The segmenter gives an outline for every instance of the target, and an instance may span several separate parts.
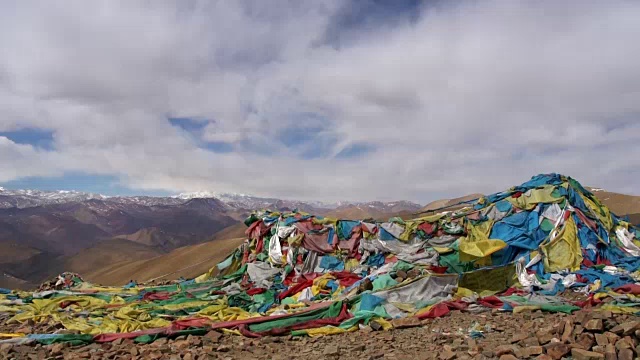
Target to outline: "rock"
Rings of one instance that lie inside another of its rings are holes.
[[[224,345],[224,344],[217,347],[216,351],[221,352],[228,352],[232,349],[227,345]]]
[[[575,360],[593,360],[604,359],[604,355],[599,353],[585,350],[577,348],[573,348],[571,351],[572,358]]]
[[[619,351],[617,357],[620,360],[633,360],[634,358],[633,351],[630,349],[623,349]]]
[[[618,341],[620,337],[617,335],[611,332],[605,332],[604,334],[607,338],[608,339],[608,343],[613,345]]]
[[[540,345],[540,343],[537,337],[531,337],[522,341],[522,345],[526,347],[536,346]]]
[[[173,346],[177,348],[178,349],[185,349],[190,347],[190,345],[189,341],[185,340],[179,340],[173,342]]]
[[[518,358],[524,358],[527,356],[526,349],[518,347],[515,347],[514,350],[514,355]]]
[[[497,356],[500,357],[500,356],[508,354],[514,354],[514,346],[510,345],[501,345],[497,347],[496,348],[494,352],[496,357]]]
[[[554,359],[550,356],[545,354],[542,354],[538,356],[534,359],[539,360],[552,360]]]
[[[369,326],[375,331],[379,331],[383,329],[383,325],[378,322],[374,320],[373,320],[369,322]]]
[[[417,327],[421,326],[421,322],[418,318],[411,316],[413,317],[408,317],[397,319],[392,320],[391,323],[393,327],[399,329]]]
[[[620,339],[616,342],[615,347],[618,351],[622,350],[623,349],[632,349],[633,347],[633,345],[630,340],[631,339],[624,338]]]
[[[454,352],[449,348],[445,348],[441,351],[440,352],[439,359],[442,360],[451,360],[456,358],[457,354]]]
[[[61,343],[57,343],[55,344],[54,344],[49,348],[50,352],[50,354],[54,356],[58,355],[62,353],[64,349],[64,345]]]
[[[188,353],[185,353],[182,357],[183,360],[193,360],[193,356],[192,354],[187,352]]]
[[[609,344],[605,346],[605,359],[608,360],[617,360],[616,350],[613,344]]]
[[[380,359],[384,357],[384,352],[378,352],[378,353],[370,355],[367,359],[370,360],[376,360]]]
[[[582,324],[586,323],[589,319],[590,318],[590,314],[588,312],[584,311],[579,311],[575,313],[575,320],[577,324]]]
[[[568,345],[560,343],[553,343],[546,346],[545,347],[546,353],[554,360],[559,360],[564,356],[570,352],[570,348]]]
[[[568,342],[572,335],[574,326],[572,321],[570,320],[572,319],[568,319],[566,320],[565,320],[561,337],[561,341],[565,343]]]
[[[9,354],[12,350],[13,349],[13,345],[11,344],[4,344],[0,345],[0,354],[4,354],[5,355]]]
[[[605,334],[597,333],[595,335],[595,340],[598,346],[604,346],[608,344],[610,342]]]
[[[584,334],[580,334],[576,340],[576,344],[580,345],[581,348],[585,350],[589,350],[593,346],[595,342],[594,335],[590,333],[582,333]]]
[[[536,332],[536,336],[540,344],[546,344],[550,342],[553,337],[552,330],[553,329],[547,328],[539,330]]]
[[[519,359],[515,356],[510,354],[508,354],[500,356],[499,360],[515,360]]]
[[[356,352],[361,352],[365,350],[366,348],[366,346],[364,345],[358,345],[356,346],[352,348],[351,347],[351,351]]]
[[[610,319],[613,317],[613,313],[609,310],[602,310],[598,312],[599,316],[599,318],[604,320],[605,319]]]
[[[129,352],[131,355],[132,356],[138,356],[139,353],[137,348],[138,347],[134,346],[130,348]]]
[[[219,342],[220,338],[223,336],[220,332],[214,331],[210,331],[202,338],[206,341],[207,341],[215,343]]]
[[[538,355],[543,354],[544,350],[542,347],[543,346],[531,346],[525,349],[525,351],[526,352],[525,356],[532,357]]]
[[[330,345],[324,348],[323,355],[328,356],[338,356],[340,355],[340,351],[338,347],[334,345]]]
[[[115,340],[110,344],[117,346],[121,345],[123,343],[124,339],[123,338],[119,338]]]
[[[618,325],[609,330],[613,333],[617,335],[622,335],[624,336],[632,334],[637,330],[640,329],[640,321],[630,321]]]
[[[517,333],[511,338],[510,342],[513,343],[517,343],[526,339],[530,336],[529,335],[525,333]]]
[[[586,323],[584,327],[587,331],[594,332],[602,332],[604,329],[604,325],[602,319],[591,319]]]
[[[189,335],[186,340],[190,343],[189,344],[195,347],[200,347],[202,344],[202,340],[201,338],[197,336]]]

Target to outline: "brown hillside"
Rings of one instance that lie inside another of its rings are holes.
[[[151,247],[124,239],[115,238],[108,240],[102,242],[93,247],[86,249],[75,255],[63,260],[63,267],[66,271],[70,271],[82,274],[90,273],[99,269],[111,266],[116,263],[139,261],[155,257],[162,254],[161,252]]]
[[[640,225],[640,213],[635,213],[637,214],[629,214],[629,216],[631,224],[638,225]]]
[[[240,238],[245,237],[245,232],[247,228],[244,222],[240,222],[233,225],[227,227],[217,232],[212,236],[210,240],[222,240],[227,239]]]
[[[610,208],[611,211],[618,215],[632,214],[636,214],[640,213],[640,196],[629,195],[605,191],[593,191],[593,188],[589,188],[600,201],[605,205]]]
[[[166,279],[175,279],[180,277],[191,278],[204,273],[221,261],[234,249],[244,241],[243,237],[234,239],[216,240],[194,245],[179,248],[169,253],[145,260],[133,261],[122,261],[103,268],[88,272],[83,275],[86,280],[107,285],[122,285],[133,279],[139,282],[143,282],[167,274]],[[201,262],[201,264],[178,272],[178,270]]]
[[[427,211],[432,211],[447,206],[451,206],[458,203],[465,201],[469,201],[483,196],[483,194],[475,193],[464,196],[460,197],[451,199],[443,199],[434,201],[428,204],[420,210],[424,212]],[[455,208],[454,207],[446,210],[454,210]],[[457,206],[456,208],[459,208],[463,206]]]

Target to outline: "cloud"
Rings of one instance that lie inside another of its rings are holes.
[[[635,39],[640,32],[640,4],[627,1],[569,1],[561,4],[543,1],[433,2],[401,1],[390,7],[367,1],[149,2],[108,1],[91,4],[77,0],[64,7],[29,1],[0,5],[0,116],[0,134],[34,128],[52,135],[47,151],[0,137],[4,167],[0,181],[77,172],[114,177],[130,189],[175,191],[216,190],[295,198],[338,200],[409,199],[420,201],[475,192],[492,192],[519,183],[540,172],[561,172],[575,177],[584,183],[624,192],[639,193],[633,185],[640,174],[640,47]]]

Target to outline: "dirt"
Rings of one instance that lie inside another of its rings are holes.
[[[454,311],[448,316],[432,320],[395,322],[403,329],[394,328],[388,331],[374,331],[369,325],[356,332],[317,337],[265,337],[255,339],[213,332],[201,337],[184,336],[169,340],[161,339],[151,344],[144,345],[136,344],[129,340],[83,346],[47,345],[0,346],[0,359],[193,359],[305,359],[439,359],[522,359],[526,358],[549,359],[634,359],[640,349],[640,317],[625,315],[616,315],[609,312],[580,311],[572,315],[529,312],[515,314],[492,311],[476,314]],[[470,335],[470,328],[483,330],[474,339]]]

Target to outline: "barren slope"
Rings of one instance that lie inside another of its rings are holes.
[[[139,282],[143,282],[167,274],[167,279],[175,279],[181,277],[192,278],[206,272],[222,260],[234,249],[243,242],[245,238],[234,238],[236,239],[215,240],[195,245],[188,246],[176,249],[169,253],[154,257],[146,260],[117,262],[105,267],[82,274],[86,280],[107,285],[122,285],[133,279]],[[190,266],[190,268],[183,270],[179,270]]]

